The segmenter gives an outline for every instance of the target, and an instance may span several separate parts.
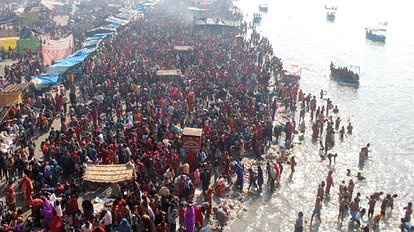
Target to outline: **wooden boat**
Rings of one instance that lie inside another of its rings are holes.
[[[359,84],[359,75],[360,67],[358,66],[354,66],[350,65],[344,61],[341,60],[337,58],[333,58],[335,59],[331,59],[330,70],[331,74],[331,78],[337,81],[350,84]]]
[[[383,23],[381,23],[380,26],[374,27],[369,27],[365,28],[366,32],[366,38],[373,41],[380,42],[385,42],[386,38],[386,30],[387,22]]]
[[[259,5],[259,11],[264,12],[268,12],[268,4],[263,4]]]
[[[326,19],[329,21],[334,21],[336,16],[335,16],[337,8],[338,7],[327,7],[325,4],[326,15]]]
[[[262,18],[262,14],[258,13],[255,13],[253,17],[253,23],[260,23]]]

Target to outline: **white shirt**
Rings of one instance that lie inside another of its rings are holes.
[[[63,214],[62,211],[60,204],[59,206],[54,206],[54,208],[56,212],[56,214],[62,217]]]
[[[112,223],[112,218],[110,210],[109,212],[108,210],[104,217],[105,223],[105,225],[111,225]]]

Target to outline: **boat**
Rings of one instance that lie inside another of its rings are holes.
[[[326,15],[326,19],[329,21],[334,21],[336,16],[335,16],[337,8],[338,7],[327,7],[325,4]]]
[[[263,4],[259,5],[259,11],[264,12],[268,12],[268,4]]]
[[[301,74],[302,66],[295,64],[289,64],[283,63],[282,68],[283,66],[282,70],[281,81],[288,84],[295,84],[299,83],[301,76]]]
[[[258,13],[255,13],[253,17],[253,23],[260,23],[262,18],[262,14]]]
[[[386,30],[385,26],[388,24],[386,22],[379,27],[369,27],[365,28],[366,32],[366,38],[373,41],[380,42],[385,42],[386,38]]]
[[[358,85],[359,83],[359,77],[360,67],[358,66],[349,65],[348,63],[340,59],[336,58],[332,58],[331,61],[330,67],[331,77],[333,79],[344,83]]]

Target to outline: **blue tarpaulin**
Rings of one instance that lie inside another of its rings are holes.
[[[88,55],[87,51],[86,53],[83,49],[78,51],[77,52],[77,53],[69,56],[66,58],[58,61],[51,67],[71,67],[85,60]]]
[[[53,65],[47,68],[47,71],[48,75],[55,75],[60,73],[66,70],[66,69],[74,66],[85,60],[89,53],[83,49],[78,51],[75,54],[71,55],[64,59],[58,61]],[[95,50],[90,50],[90,49],[88,50],[92,52]]]
[[[42,76],[34,77],[33,80],[37,80],[36,79],[40,80],[42,84],[46,85],[53,84],[57,82],[59,78],[59,74],[55,74],[57,75],[46,76]]]
[[[114,27],[117,28],[120,26],[117,24],[113,23],[106,26],[110,27]]]
[[[93,40],[96,40],[103,39],[109,35],[113,34],[113,32],[109,33],[104,33],[96,34],[92,37],[88,37],[85,41],[86,42]]]
[[[147,7],[143,7],[136,10],[137,11],[144,11],[148,8]]]

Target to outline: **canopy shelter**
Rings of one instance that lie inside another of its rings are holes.
[[[9,113],[10,110],[13,105],[18,103],[22,103],[21,93],[20,92],[16,92],[6,93],[1,92],[0,95],[0,121],[3,122],[6,117]]]
[[[0,107],[4,107],[9,106],[17,102],[18,101],[21,94],[20,92],[15,92],[7,93],[1,92],[0,95]]]
[[[188,10],[193,11],[207,11],[207,9],[194,7],[189,7]]]
[[[105,26],[101,26],[101,27],[90,30],[86,32],[86,36],[88,37],[92,37],[97,34],[101,34],[112,33],[116,32],[116,28],[114,27]]]
[[[226,26],[222,19],[216,18],[200,18],[195,20],[195,25],[198,26]]]
[[[173,69],[171,70],[161,70],[156,72],[156,75],[159,76],[179,76],[181,75],[181,71],[178,69]]]
[[[175,46],[174,49],[176,51],[192,51],[194,48],[194,46]]]
[[[29,83],[13,84],[12,84],[6,87],[2,92],[3,93],[9,93],[16,92],[20,93],[25,91],[30,88],[30,87],[32,84],[32,82],[27,82]]]
[[[83,177],[84,181],[99,183],[116,183],[126,181],[133,180],[134,176],[134,169],[132,164],[128,163],[127,164],[113,165],[92,165],[87,168]]]

